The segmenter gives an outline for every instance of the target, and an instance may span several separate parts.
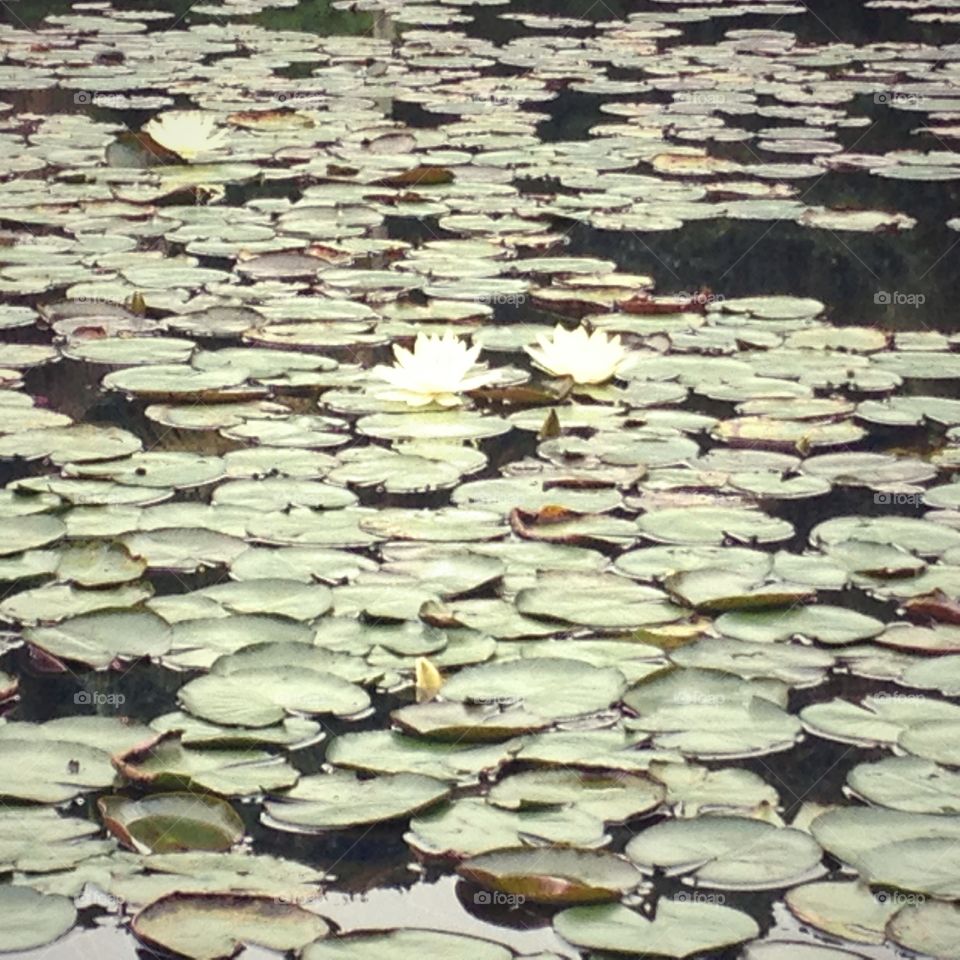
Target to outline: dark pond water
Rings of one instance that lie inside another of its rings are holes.
[[[367,561],[368,591],[348,593],[359,574],[300,578],[333,586],[333,612],[373,628],[417,619],[424,599],[473,634],[496,637],[496,659],[573,656],[586,690],[619,662],[631,687],[675,663],[675,677],[708,666],[714,678],[770,681],[783,723],[820,704],[888,703],[915,717],[804,715],[805,732],[704,747],[712,723],[643,728],[656,709],[610,698],[583,712],[556,710],[542,728],[644,730],[647,745],[712,771],[745,770],[777,792],[775,822],[807,824],[815,806],[860,806],[847,781],[854,768],[887,760],[911,722],[937,722],[957,683],[960,499],[952,485],[960,413],[937,399],[958,399],[957,327],[960,176],[960,23],[952,3],[564,3],[339,5],[60,3],[9,0],[0,10],[0,298],[0,388],[73,421],[117,429],[150,452],[218,458],[247,449],[280,451],[276,464],[230,474],[256,483],[294,473],[290,450],[317,449],[331,460],[307,481],[339,468],[365,513],[348,532],[310,535],[308,513],[328,513],[297,491],[215,493],[227,471],[204,483],[171,475],[164,486],[82,467],[112,460],[73,437],[33,454],[36,428],[58,428],[10,400],[0,410],[0,462],[3,484],[51,494],[71,543],[115,543],[148,559],[135,577],[87,581],[39,555],[65,546],[61,536],[35,539],[5,499],[2,680],[17,681],[4,719],[26,742],[45,743],[36,724],[78,715],[124,716],[146,724],[181,708],[180,689],[205,674],[216,655],[191,660],[174,644],[138,661],[124,635],[116,658],[95,664],[28,631],[97,610],[150,609],[173,622],[251,613],[314,629],[323,619],[252,598],[212,612],[162,603],[244,578],[232,566],[245,544],[344,550]],[[343,931],[427,928],[484,938],[523,955],[587,956],[553,929],[556,905],[491,905],[482,888],[457,878],[451,858],[416,857],[405,839],[409,817],[306,836],[262,824],[262,795],[229,799],[244,823],[244,847],[331,873],[309,906]],[[389,311],[397,302],[440,307],[423,327],[476,333],[507,397],[476,395],[477,421],[449,416],[450,437],[484,456],[449,483],[357,482],[343,452],[414,440],[425,471],[456,456],[423,452],[431,427],[394,429],[399,408],[373,400],[369,368],[391,362],[390,340],[412,344],[418,316]],[[931,945],[942,922],[946,956],[960,956],[957,918],[924,914],[924,935],[840,941],[789,912],[783,890],[807,881],[866,879],[910,906],[935,901],[921,866],[914,886],[893,868],[869,874],[824,844],[818,866],[779,883],[703,884],[704,897],[754,918],[759,935],[704,942],[704,956],[775,960],[827,943],[876,959]],[[412,704],[416,657],[435,657],[446,678],[492,657],[430,647],[388,648],[337,646],[366,668],[372,707],[356,719],[315,711],[324,738],[281,754],[304,778],[330,770],[327,748],[345,734],[388,729],[393,711]],[[196,339],[199,353],[269,346],[337,360],[337,370],[293,366],[185,389],[150,380],[150,352],[128,363],[88,345],[144,335]],[[559,395],[559,440],[537,432],[557,394],[522,349],[538,326],[586,318],[639,356],[620,383]],[[560,545],[592,550],[567,564],[509,560],[495,578],[454,569],[456,588],[441,592],[428,560],[479,555],[476,544],[549,539],[546,490],[466,485],[503,476],[560,481],[556,502],[588,515]],[[230,120],[234,140],[207,170],[163,182],[180,163],[132,136],[159,111],[199,106]],[[31,960],[155,955],[129,933],[123,896],[86,891],[75,926],[54,944],[10,955]],[[189,419],[235,397],[284,403],[283,417],[328,415],[349,441],[285,440],[260,429],[263,413],[193,430]],[[956,751],[940,742],[922,757],[940,780],[914,802],[881,777],[874,806],[957,821]],[[756,647],[684,660],[668,626],[679,623],[703,634],[833,655],[809,674],[777,655],[756,667]],[[662,594],[670,572],[706,569],[710,582],[667,581],[675,613],[650,620],[615,617],[629,603],[598,578],[614,570]],[[800,604],[829,609],[821,626],[750,622],[748,595],[774,585],[789,595],[772,609],[789,624]],[[689,896],[693,856],[628,901],[641,912]],[[489,792],[491,782],[541,767],[520,749],[478,778],[460,776],[454,803]],[[673,568],[620,560],[661,544],[735,551]],[[613,852],[654,825],[684,816],[668,804],[608,828]],[[366,327],[351,314],[297,317],[290,305],[314,297],[369,306]],[[491,240],[517,257],[578,258],[528,272],[503,270],[479,247]],[[571,645],[597,637],[652,644],[649,662],[607,649],[570,654]],[[440,510],[452,504],[494,516],[455,515],[435,528],[384,510]],[[64,814],[97,823],[102,784],[59,805]],[[734,553],[743,548],[811,559],[809,567],[761,568]],[[156,501],[70,485],[79,476],[115,479],[124,490],[162,489]],[[278,250],[301,256],[311,242],[323,268],[304,273],[303,262],[240,267]],[[246,325],[189,322],[217,306],[262,313]],[[57,896],[70,884],[7,865],[13,881]],[[372,745],[368,760],[342,764],[371,775],[408,770]],[[218,525],[198,512],[210,500],[245,512]],[[314,140],[292,121],[290,108],[320,112]],[[328,329],[273,336],[270,325],[290,318]],[[694,518],[709,507],[727,511],[711,540]],[[91,593],[135,581],[145,593],[101,601]],[[893,622],[930,628],[908,642],[888,639]],[[25,760],[0,759],[0,778],[21,782]],[[580,684],[574,667],[552,695],[561,705]],[[217,215],[193,232],[205,209],[247,211],[247,221]],[[514,506],[528,511],[522,540],[506,526]],[[33,796],[0,786],[13,816]],[[749,508],[782,531],[771,535],[738,512]],[[479,684],[454,701],[503,697]],[[314,197],[317,217],[297,220],[297,202]],[[188,512],[146,516],[168,497]],[[863,519],[853,531],[822,525],[839,516]],[[787,947],[744,955],[743,939]],[[418,270],[412,250],[433,250],[434,263]],[[750,868],[777,871],[778,848]],[[476,848],[482,829],[467,830],[461,854]],[[339,266],[372,273],[353,286]],[[760,813],[730,794],[737,816]],[[120,794],[140,797],[142,784],[120,783]],[[222,542],[195,537],[208,521]],[[417,281],[391,287],[383,270]],[[356,426],[357,414],[392,424]],[[960,896],[953,873],[943,898]],[[529,380],[540,393],[509,392]],[[248,960],[274,954],[251,945]],[[170,530],[169,544],[144,534]]]

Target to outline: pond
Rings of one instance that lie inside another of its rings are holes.
[[[22,960],[138,957],[500,960],[630,956],[816,960],[960,956],[960,480],[960,271],[960,7],[955,0],[683,2],[298,0],[166,2],[11,0],[0,5],[0,517],[0,954]]]

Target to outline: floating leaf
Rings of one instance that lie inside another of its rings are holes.
[[[262,815],[263,822],[274,829],[309,834],[386,822],[419,813],[447,797],[450,789],[434,778],[411,774],[386,775],[362,780],[353,774],[335,771],[327,774],[303,778],[291,791],[266,803]]]
[[[41,894],[27,887],[5,885],[0,890],[0,924],[4,932],[3,951],[26,951],[45,946],[60,937],[72,927],[76,920],[76,908],[67,897]]]
[[[631,955],[651,954],[674,958],[683,958],[742,942],[758,935],[759,928],[749,915],[722,905],[707,903],[691,903],[661,899],[652,920],[621,904],[575,907],[560,913],[554,919],[554,928],[564,939],[581,948]]]
[[[133,918],[131,929],[137,937],[149,947],[168,951],[196,960],[215,960],[233,956],[244,943],[280,951],[298,949],[326,934],[329,928],[322,918],[300,907],[274,898],[220,894],[175,894],[166,896],[148,905]]]
[[[97,802],[105,824],[110,831],[129,848],[142,852],[170,853],[185,850],[226,850],[243,837],[243,823],[230,806],[219,799],[196,794],[182,793],[178,794],[155,794],[136,801],[120,796],[102,796]]]

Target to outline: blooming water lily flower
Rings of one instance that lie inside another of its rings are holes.
[[[190,160],[200,154],[207,153],[223,145],[227,137],[227,131],[216,128],[216,118],[213,114],[198,110],[178,110],[163,113],[147,122],[142,128],[156,143],[186,160]]]
[[[525,349],[539,367],[555,376],[569,376],[578,384],[600,384],[612,378],[628,354],[619,337],[609,337],[601,331],[595,331],[590,335],[582,325],[571,332],[558,324],[551,335],[541,334],[537,336],[538,346]]]
[[[496,378],[496,372],[481,369],[472,373],[481,349],[479,345],[470,347],[449,331],[445,336],[418,335],[412,352],[398,345],[393,346],[396,363],[392,366],[377,366],[372,372],[395,388],[377,393],[383,399],[404,402],[411,406],[424,406],[434,402],[447,408],[460,404],[459,394],[484,386]]]

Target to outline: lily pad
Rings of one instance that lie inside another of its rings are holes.
[[[429,956],[442,957],[446,960],[511,960],[512,954],[507,948],[489,941],[459,934],[411,928],[386,931],[354,932],[310,944],[301,953],[303,960],[377,960],[385,955],[398,960],[416,960]]]
[[[642,881],[642,874],[624,859],[605,852],[556,849],[540,850],[520,847],[496,850],[470,858],[459,865],[456,871],[463,877],[482,886],[539,903],[561,904],[603,902],[618,899]]]
[[[276,898],[220,894],[170,894],[148,905],[133,918],[131,928],[136,937],[149,947],[163,950],[196,960],[217,960],[233,956],[245,944],[281,951],[296,950],[327,934],[329,926],[321,917],[297,905],[283,902]]]
[[[660,899],[653,920],[620,904],[573,907],[558,914],[553,921],[555,930],[566,940],[581,948],[618,954],[663,956],[673,958],[683,958],[737,944],[759,935],[759,927],[748,914],[719,904],[686,902]]]
[[[3,951],[26,951],[45,946],[65,934],[75,924],[77,913],[70,899],[62,896],[42,894],[27,887],[5,885],[0,890],[0,926],[3,930]]]
[[[714,888],[746,890],[775,889],[814,879],[826,872],[821,862],[822,852],[815,840],[807,833],[789,828],[779,828],[763,821],[740,817],[711,816],[660,823],[642,832],[627,844],[626,855],[643,870],[662,869],[670,875],[691,874],[698,885]]]
[[[168,853],[186,850],[226,850],[242,838],[244,831],[243,822],[228,803],[213,797],[188,793],[153,794],[136,801],[122,796],[103,796],[97,801],[105,825],[125,846],[142,853]]]
[[[0,738],[0,764],[7,772],[0,786],[0,796],[22,801],[45,803],[59,803],[70,800],[84,793],[110,787],[116,775],[108,754],[101,750],[78,743],[61,740],[14,739]]]
[[[583,811],[573,808],[513,812],[494,807],[477,798],[463,798],[411,820],[409,832],[405,836],[407,843],[421,855],[447,859],[461,859],[498,849],[520,846],[526,844],[595,849],[606,845],[610,838],[604,832],[602,821]]]
[[[227,676],[210,675],[193,680],[180,689],[178,697],[180,703],[187,712],[214,723],[237,724],[254,727],[270,725],[293,713],[346,715],[358,713],[369,706],[369,697],[362,689],[333,674],[290,666],[282,668],[260,669],[254,667],[238,670]]]
[[[591,667],[579,661],[551,657],[482,665],[466,668],[448,680],[443,687],[443,696],[448,699],[477,704],[500,704],[519,703],[535,714],[551,719],[570,718],[605,709],[618,700],[625,687],[623,676],[617,669]]]
[[[266,825],[275,829],[306,834],[318,834],[326,831],[387,822],[415,814],[446,798],[450,789],[442,782],[433,778],[415,774],[386,775],[362,780],[350,773],[335,771],[328,774],[305,777],[289,792],[265,803],[261,819]]]

